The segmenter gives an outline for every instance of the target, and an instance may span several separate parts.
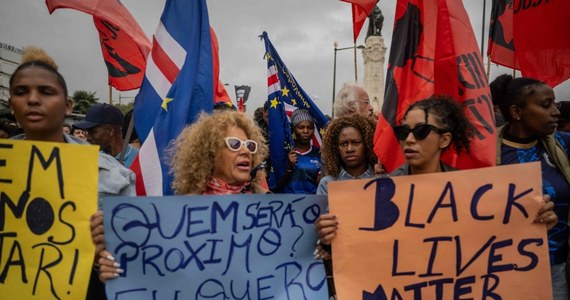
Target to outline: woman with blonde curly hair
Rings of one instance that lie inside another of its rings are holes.
[[[371,119],[357,114],[347,116],[335,119],[330,123],[321,149],[323,162],[325,170],[328,175],[322,178],[317,189],[317,194],[325,195],[328,194],[328,182],[333,181],[365,178],[369,178],[375,175],[374,166],[377,162],[377,158],[373,150],[373,138],[375,125]]]
[[[174,176],[173,183],[173,188],[176,194],[225,194],[248,193],[264,193],[268,192],[257,184],[251,182],[250,174],[254,167],[259,165],[264,159],[267,153],[267,146],[260,130],[249,117],[241,113],[230,111],[224,111],[209,115],[202,115],[197,122],[185,128],[175,142],[171,164],[171,170]],[[260,178],[264,175],[258,173]]]
[[[251,178],[251,174],[254,168],[262,162],[267,153],[267,146],[260,130],[248,116],[236,111],[227,110],[213,113],[212,115],[201,115],[198,121],[186,127],[178,137],[170,150],[171,158],[170,164],[173,177],[173,189],[177,195],[197,194],[214,195],[221,195],[247,193],[268,193],[267,189],[256,183],[265,180],[265,175],[261,172],[257,172],[257,178]],[[101,265],[99,278],[104,281],[118,277],[121,270],[108,251],[103,250],[99,261]]]

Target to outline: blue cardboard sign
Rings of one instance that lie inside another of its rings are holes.
[[[254,300],[271,299],[327,299],[327,288],[322,261],[313,259],[316,240],[314,222],[325,209],[326,196],[273,194],[267,195],[191,196],[148,197],[144,198],[122,197],[105,198],[103,203],[106,246],[125,271],[117,278],[107,282],[107,295],[109,299],[250,299]]]

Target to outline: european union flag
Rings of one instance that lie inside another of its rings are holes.
[[[295,109],[302,108],[308,110],[315,120],[315,136],[313,139],[313,145],[320,147],[321,143],[321,136],[328,120],[304,91],[298,83],[291,72],[286,67],[270,41],[266,32],[263,32],[262,37],[264,39],[266,51],[265,56],[268,66],[268,97],[269,107],[268,111],[269,121],[269,139],[271,155],[271,168],[269,176],[269,187],[274,188],[285,173],[286,168],[288,161],[288,154],[294,147],[289,117]]]

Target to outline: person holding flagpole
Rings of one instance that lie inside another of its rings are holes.
[[[310,113],[304,109],[296,109],[291,116],[291,126],[294,133],[294,149],[288,153],[288,162],[285,173],[279,182],[275,191],[293,194],[315,194],[318,184],[318,180],[321,164],[320,149],[315,147],[311,143],[315,130],[314,119]]]

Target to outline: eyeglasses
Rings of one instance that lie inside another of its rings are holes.
[[[243,141],[240,139],[236,137],[225,137],[224,140],[228,148],[232,151],[236,152],[240,150],[243,145],[245,145],[247,150],[252,154],[256,153],[258,149],[258,143],[252,140],[247,140]]]
[[[406,140],[410,133],[411,132],[416,140],[423,140],[428,136],[431,131],[434,131],[440,134],[448,132],[448,130],[441,129],[429,124],[421,124],[411,128],[407,125],[400,125],[393,128],[396,138],[400,141]]]
[[[369,99],[365,99],[367,100],[356,100],[356,102],[365,103],[363,104],[369,105],[370,103]]]

